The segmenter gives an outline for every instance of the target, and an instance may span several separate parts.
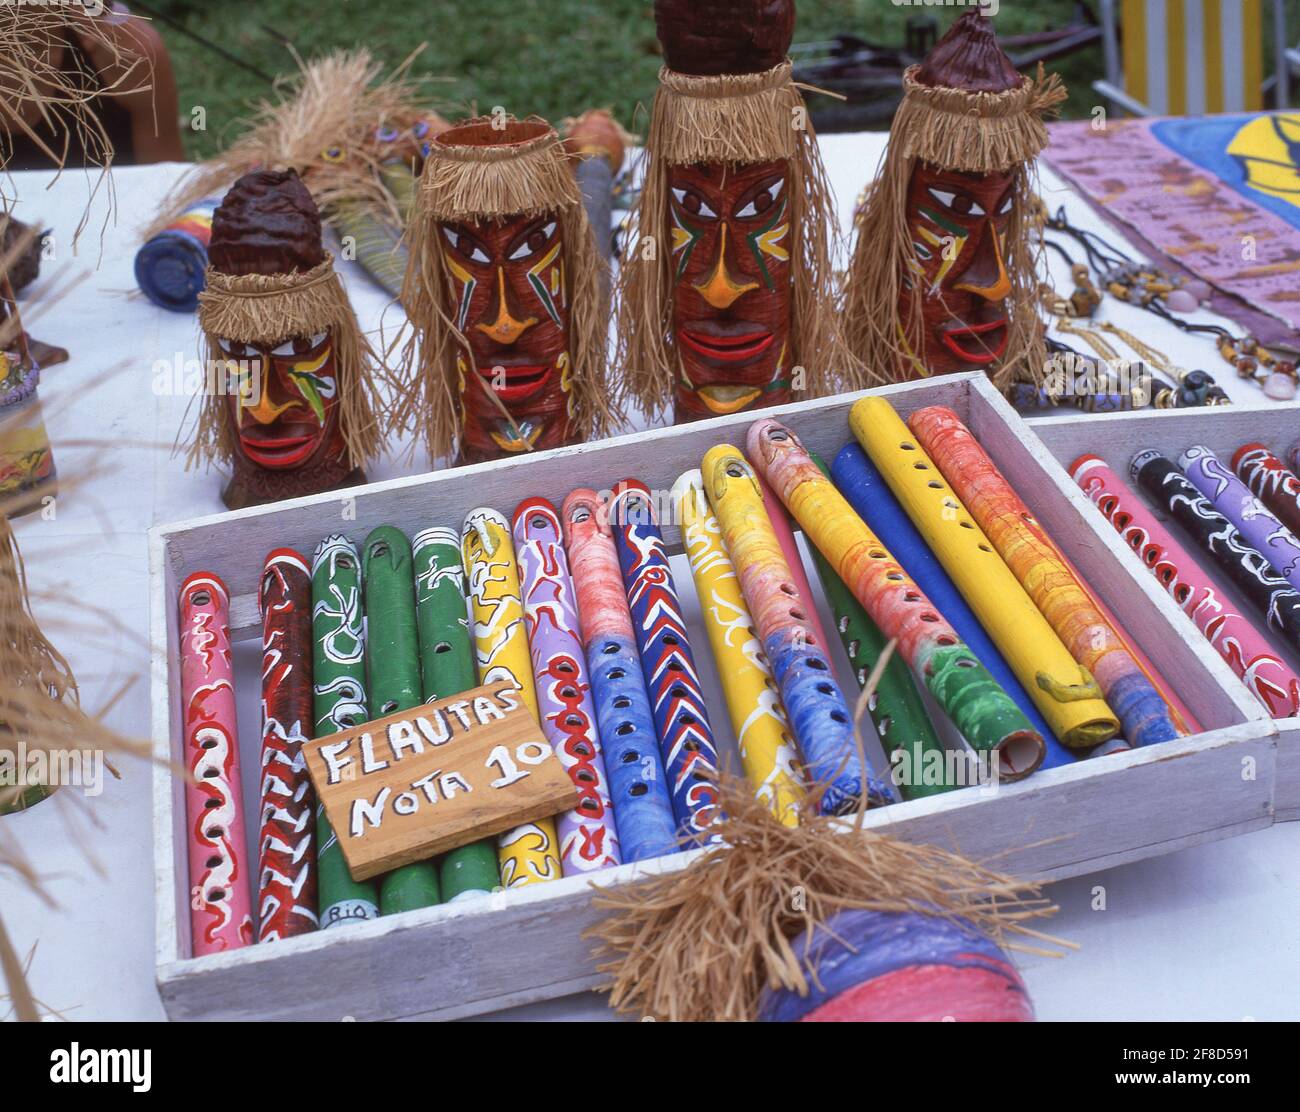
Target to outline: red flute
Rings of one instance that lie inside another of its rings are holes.
[[[192,778],[186,785],[192,942],[193,957],[232,950],[252,943],[254,934],[249,888],[246,872],[248,857],[241,805],[237,721],[229,627],[229,594],[221,579],[202,571],[189,576],[182,585],[179,598],[182,705],[184,717],[184,764]]]
[[[314,805],[315,799],[302,750],[314,719],[313,696],[312,582],[308,562],[296,551],[278,548],[267,557],[258,595],[263,628],[262,714],[262,765],[258,886],[259,942],[273,941],[318,930]]]
[[[1231,466],[1241,480],[1260,501],[1293,533],[1300,537],[1300,478],[1262,444],[1252,443],[1242,446],[1232,457]]]

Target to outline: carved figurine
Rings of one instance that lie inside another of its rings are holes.
[[[859,222],[857,245],[846,281],[845,321],[849,344],[858,358],[889,381],[980,369],[1005,391],[1016,379],[1040,383],[1046,355],[1037,309],[1037,278],[1030,232],[1032,162],[1049,140],[1042,120],[1067,97],[1057,76],[1022,77],[999,46],[990,20],[974,8],[960,16],[922,64],[908,68],[904,76],[904,99],[894,119],[887,151]]]

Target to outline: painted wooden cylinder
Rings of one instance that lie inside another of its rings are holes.
[[[1119,721],[1105,702],[1096,679],[1078,664],[993,546],[889,403],[880,397],[865,397],[849,411],[853,433],[885,477],[886,481],[1018,676],[1059,740],[1070,749],[1091,749],[1118,734]]]
[[[1285,463],[1261,444],[1253,443],[1242,446],[1232,457],[1233,470],[1255,496],[1295,535],[1300,536],[1300,477],[1290,470]]]
[[[192,313],[198,308],[198,296],[204,289],[214,211],[221,201],[221,195],[202,200],[180,213],[175,220],[142,245],[135,256],[134,271],[138,286],[152,303],[170,311]]]
[[[1108,704],[1119,717],[1124,737],[1135,747],[1176,739],[1179,733],[1163,697],[1127,649],[1123,638],[1099,611],[1058,548],[957,415],[944,407],[931,407],[912,413],[907,426],[1078,664],[1095,678]]]
[[[1033,1007],[1022,979],[1006,952],[966,920],[919,913],[879,912],[853,909],[837,913],[821,928],[800,934],[790,942],[795,953],[817,974],[806,997],[789,990],[766,990],[759,1004],[760,1022],[1033,1022]]]
[[[868,805],[881,805],[896,800],[891,786],[874,772],[859,749],[851,711],[837,685],[826,649],[810,627],[784,555],[770,521],[754,471],[737,447],[724,444],[707,451],[701,469],[707,496],[723,531],[724,543],[736,569],[743,593],[778,684],[811,784],[820,789],[820,811],[825,814],[849,814],[860,808],[864,796]]]
[[[1222,584],[1167,531],[1133,490],[1097,456],[1084,455],[1070,464],[1070,474],[1143,563],[1191,619],[1217,652],[1276,719],[1300,714],[1300,678],[1247,617],[1243,616],[1229,600]]]
[[[510,680],[519,691],[523,703],[540,723],[540,718],[527,639],[518,568],[508,523],[502,515],[489,508],[476,508],[467,515],[461,534],[462,559],[467,581],[479,684]],[[497,841],[501,884],[509,888],[555,879],[562,875],[554,820],[550,818],[520,825],[500,835]]]
[[[526,627],[543,730],[578,792],[578,806],[557,818],[561,865],[566,877],[620,864],[619,844],[578,622],[577,601],[565,553],[559,516],[553,505],[544,498],[528,498],[517,507],[512,527],[519,566]]]
[[[1048,768],[1074,763],[1081,756],[1061,745],[1025,689],[921,535],[883,477],[859,444],[851,441],[838,454],[830,470],[836,487],[855,511],[948,621],[971,651],[1044,739],[1045,753],[1041,767]]]
[[[229,592],[218,576],[198,571],[185,579],[179,593],[180,649],[184,741],[182,761],[193,779],[186,782],[192,955],[196,957],[241,948],[255,940],[248,872],[250,865],[245,836],[241,788],[237,718],[229,623]]]
[[[313,693],[315,725],[313,738],[325,737],[369,721],[365,665],[365,625],[361,559],[353,543],[343,535],[326,537],[315,549],[312,567]],[[336,836],[319,799],[316,810],[319,921],[322,929],[379,918],[378,883],[353,881]]]
[[[40,369],[37,365],[24,370],[17,354],[0,351],[0,512],[12,519],[40,507],[43,499],[57,495],[58,478],[39,395]]]
[[[413,556],[416,590],[416,612],[420,646],[422,693],[427,704],[477,687],[473,645],[469,629],[464,573],[458,531],[437,526],[420,532],[413,539]],[[437,863],[440,892],[445,902],[491,893],[500,883],[495,840],[486,839],[449,851]]]
[[[315,798],[302,749],[313,723],[311,574],[305,559],[293,549],[277,549],[267,556],[259,591],[259,608],[263,629],[261,790],[258,884],[258,942],[268,942],[318,930],[316,845],[314,824]]]
[[[1181,454],[1179,463],[1193,486],[1238,530],[1244,543],[1264,556],[1274,571],[1300,591],[1300,540],[1247,487],[1211,450],[1203,446],[1192,446]]]
[[[634,629],[678,826],[695,843],[714,840],[708,829],[718,816],[718,757],[690,641],[665,548],[646,486],[632,479],[616,484],[609,507],[609,519],[618,555]]]
[[[891,768],[891,780],[905,799],[920,798],[945,792],[958,785],[946,756],[946,751],[930,719],[914,679],[900,655],[893,653],[878,678],[876,689],[868,701],[868,710]],[[864,688],[887,645],[886,638],[816,547],[812,548],[812,558],[860,690]],[[824,476],[830,477],[830,468],[813,452],[809,454]]]
[[[783,825],[797,826],[802,792],[796,764],[799,758],[777,685],[748,609],[733,564],[723,544],[721,528],[705,494],[701,471],[683,473],[673,488],[674,503],[716,667],[743,766],[757,796]]]
[[[1274,572],[1263,555],[1246,544],[1234,526],[1203,496],[1174,463],[1153,450],[1137,453],[1130,466],[1134,481],[1154,499],[1158,507],[1168,513],[1239,590],[1258,615],[1294,649],[1300,652],[1300,594],[1283,578]]]
[[[678,851],[680,847],[668,783],[659,752],[655,722],[637,647],[617,553],[603,502],[594,491],[579,488],[566,497],[561,510],[566,549],[576,591],[580,633],[584,648],[623,861],[645,860]]]
[[[793,432],[773,419],[763,419],[751,426],[747,437],[748,456],[794,516],[804,533],[820,550],[886,636],[898,640],[901,653],[976,752],[997,753],[999,774],[1007,779],[1025,777],[1043,762],[1044,740],[922,592],[815,465]]]
[[[415,600],[413,553],[411,543],[402,531],[392,526],[379,526],[368,535],[363,546],[363,574],[367,628],[366,657],[372,719],[377,719],[416,707],[423,701],[419,642]],[[441,902],[436,866],[430,861],[421,861],[393,870],[380,880],[380,911],[383,916],[435,905]]]

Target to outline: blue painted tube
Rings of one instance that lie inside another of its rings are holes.
[[[596,716],[623,861],[638,861],[673,853],[680,849],[671,797],[657,746],[652,708],[644,685],[640,659],[632,639],[608,633],[587,646],[586,654]]]
[[[1046,752],[1041,769],[1071,764],[1079,758],[1059,743],[1018,680],[875,467],[859,445],[853,442],[840,450],[832,466],[832,478],[837,488],[941,613],[1046,741]]]
[[[135,257],[134,268],[137,285],[155,305],[176,312],[194,312],[197,308],[199,294],[204,288],[213,213],[222,198],[210,196],[178,215],[174,222],[141,246]]]
[[[615,486],[609,515],[637,643],[677,822],[685,834],[698,844],[714,840],[708,828],[720,814],[718,795],[718,758],[697,669],[661,532],[655,521],[648,488],[634,480],[626,480]]]

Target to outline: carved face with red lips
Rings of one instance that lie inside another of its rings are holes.
[[[462,412],[461,458],[465,462],[477,462],[526,451],[547,449],[572,442],[577,436],[570,411],[571,369],[563,229],[558,215],[441,224],[443,251],[452,280],[453,318],[469,343],[475,370],[466,358],[460,357]]]
[[[288,471],[337,461],[344,451],[338,412],[338,390],[332,337],[328,331],[311,337],[290,337],[277,344],[258,345],[222,338],[218,341],[225,357],[238,361],[237,386],[228,397],[241,454],[256,467],[277,471]]]
[[[735,412],[757,405],[776,405],[790,400],[788,353],[791,293],[788,165],[783,160],[733,167],[716,164],[671,167],[668,178],[674,291],[672,322],[682,373],[676,389],[676,418],[679,422]]]
[[[1002,250],[1012,206],[1014,177],[1011,173],[976,174],[941,170],[919,161],[913,170],[908,193],[907,221],[913,237],[914,271],[905,277],[899,303],[900,319],[909,320],[911,300],[919,288],[923,298],[923,351],[915,353],[931,375],[990,368],[1006,351],[1009,337],[1007,299],[1011,291]]]

